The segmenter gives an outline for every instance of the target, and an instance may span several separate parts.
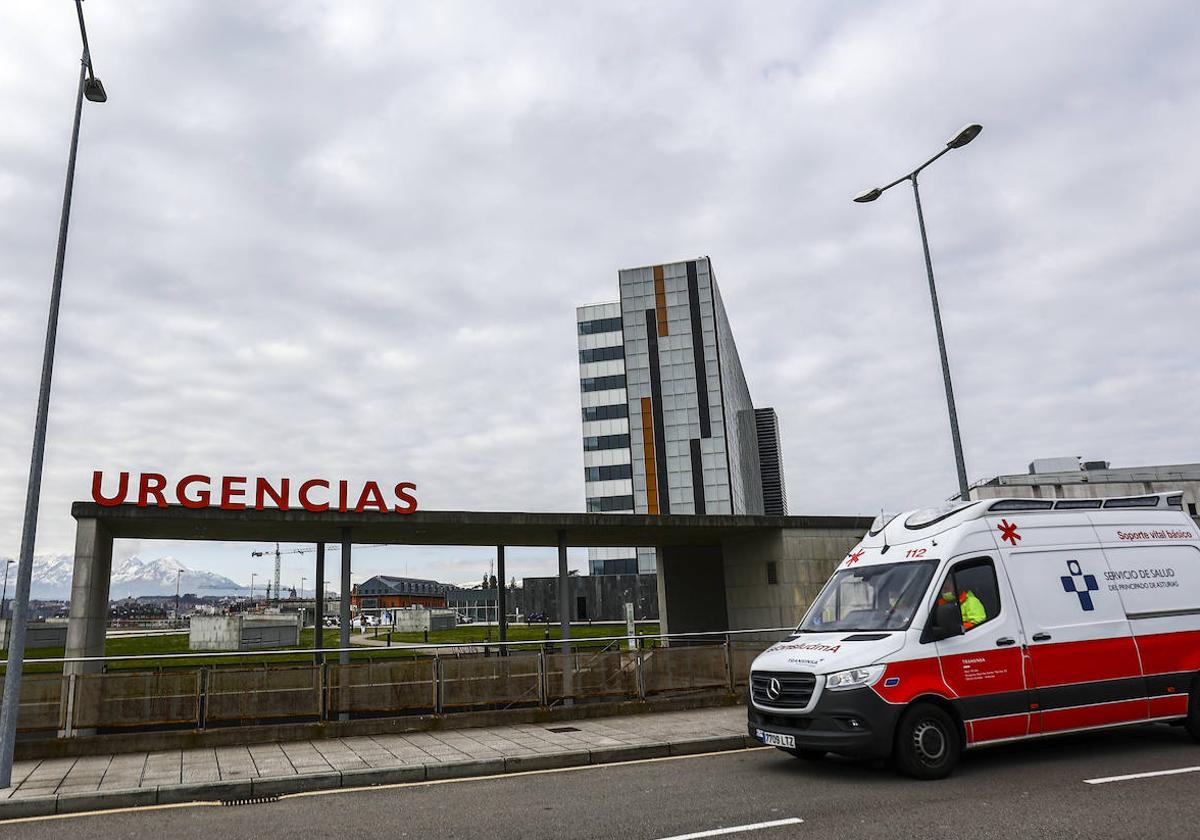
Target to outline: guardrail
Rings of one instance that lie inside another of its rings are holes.
[[[503,642],[473,643],[396,645],[390,648],[334,648],[28,659],[25,664],[83,664],[64,674],[25,674],[17,722],[20,733],[68,737],[104,732],[170,728],[203,730],[223,726],[442,713],[516,707],[543,707],[610,700],[641,700],[662,695],[742,690],[748,683],[749,667],[755,656],[792,627],[739,631],[589,638],[574,641],[550,640]],[[237,662],[173,668],[102,670],[107,662],[201,660],[219,657]],[[274,657],[314,656],[313,663],[273,662]],[[332,654],[352,653],[359,657],[347,663],[328,660]]]

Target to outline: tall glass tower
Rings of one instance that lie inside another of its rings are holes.
[[[708,257],[699,259],[618,271],[620,301],[581,307],[577,310],[587,509],[591,511],[654,514],[763,514],[764,500],[755,412],[727,317]],[[654,549],[592,549],[589,563],[593,574],[655,571]]]

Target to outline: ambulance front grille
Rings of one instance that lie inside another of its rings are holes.
[[[751,676],[751,692],[753,700],[762,705],[780,708],[804,708],[809,704],[816,684],[816,675],[806,673],[753,672]],[[772,680],[777,681],[778,687],[777,697],[772,689]]]

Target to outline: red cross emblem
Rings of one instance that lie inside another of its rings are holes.
[[[1017,531],[1017,523],[1008,523],[1006,519],[1002,519],[998,527],[1001,532],[1001,541],[1010,541],[1013,546],[1016,546],[1018,541],[1022,539],[1021,535]]]
[[[850,554],[846,562],[847,566],[857,563],[862,557],[865,552],[861,548]]]

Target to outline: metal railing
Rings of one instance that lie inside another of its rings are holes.
[[[26,665],[76,665],[63,674],[26,674],[22,687],[17,730],[28,735],[57,733],[60,737],[169,728],[202,730],[226,726],[410,715],[626,700],[693,693],[738,692],[747,685],[752,659],[792,627],[740,631],[600,637],[574,640],[568,652],[562,652],[563,640],[504,642],[472,643],[413,643],[384,648],[335,648],[26,659]],[[104,669],[117,663],[154,662],[154,669]],[[324,661],[282,662],[277,658],[300,655]],[[349,663],[328,660],[330,654],[354,653]],[[164,667],[163,662],[190,660],[178,667]],[[213,658],[235,661],[203,664]]]

